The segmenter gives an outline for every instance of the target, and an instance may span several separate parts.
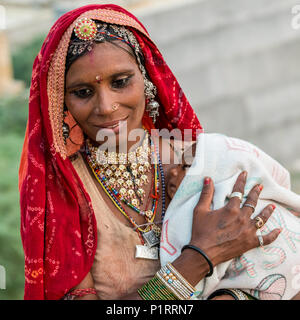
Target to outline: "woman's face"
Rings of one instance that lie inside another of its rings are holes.
[[[115,133],[117,145],[119,144],[119,135],[120,127],[118,123],[123,120],[127,122],[127,137],[130,130],[142,127],[142,118],[145,107],[144,82],[142,75],[135,59],[129,52],[130,48],[125,44],[120,41],[116,41],[118,46],[107,42],[96,44],[92,51],[77,59],[71,66],[66,75],[66,82],[65,103],[68,109],[81,128],[91,140],[97,141],[96,137],[99,130],[104,129],[111,134]],[[117,104],[118,108],[114,110],[113,105]],[[123,46],[124,50],[119,46]],[[103,143],[99,140],[99,144]]]

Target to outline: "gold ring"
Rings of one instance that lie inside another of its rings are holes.
[[[259,229],[263,227],[264,223],[263,219],[260,217],[256,217],[255,220],[257,221],[256,224],[255,223],[257,229]]]

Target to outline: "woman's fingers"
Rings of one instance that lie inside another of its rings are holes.
[[[212,204],[214,188],[212,180],[209,176],[204,179],[203,186],[200,197],[198,203],[195,208],[195,210],[200,211],[204,211],[206,212],[210,210],[211,202]]]
[[[241,193],[243,196],[244,192],[245,184],[246,184],[247,172],[245,171],[243,171],[238,177],[232,191],[233,194],[234,192]],[[229,199],[227,206],[231,208],[236,207],[240,208],[241,201],[239,197],[235,196]]]
[[[258,215],[253,219],[255,223],[256,224],[260,217],[262,220],[264,225],[266,223],[272,214],[276,207],[274,204],[270,204],[263,209],[259,215]],[[256,225],[255,226],[257,229]]]
[[[281,232],[283,230],[279,229],[275,229],[268,234],[264,236],[262,236],[263,238],[263,246],[268,245],[275,241]],[[259,244],[260,246],[260,243]]]
[[[262,210],[262,211],[257,217],[252,220],[254,220],[255,234],[259,228],[258,228],[260,224],[264,225],[268,220],[274,211],[276,207],[274,204],[270,204]],[[281,229],[275,229],[268,234],[263,236],[261,235],[256,236],[257,247],[258,246],[271,244],[274,240],[276,240],[279,235],[281,231]],[[260,237],[262,237],[262,244],[259,238]]]
[[[252,188],[247,197],[247,199],[243,205],[243,211],[244,211],[250,215],[255,211],[255,207],[256,207],[259,196],[263,188],[263,186],[261,185],[257,185]]]

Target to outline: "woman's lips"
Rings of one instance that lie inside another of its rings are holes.
[[[95,125],[96,127],[106,129],[110,129],[114,128],[119,125],[119,122],[122,121],[126,121],[128,117],[127,115],[125,118],[109,122],[104,123],[99,125]]]
[[[122,124],[125,124],[126,119],[127,121],[128,116],[125,118],[110,122],[104,123],[100,125],[96,125],[96,127],[100,130],[102,134],[107,135],[115,134],[119,134],[119,132],[122,126]]]

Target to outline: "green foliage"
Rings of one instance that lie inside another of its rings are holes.
[[[12,59],[14,72],[14,78],[24,81],[27,87],[29,87],[31,82],[32,67],[35,58],[39,52],[45,37],[44,35],[40,35],[32,40],[31,42],[17,49],[15,53],[12,55]]]
[[[17,96],[6,97],[0,99],[0,264],[5,268],[6,274],[6,290],[0,289],[0,300],[23,299],[24,289],[24,257],[20,234],[20,213],[18,183],[18,171],[24,136],[28,114],[28,98],[29,94],[28,89]],[[33,62],[40,49],[44,37],[40,36],[27,45],[20,48],[14,53],[13,57],[14,77],[24,81],[27,87],[30,87],[32,68]]]
[[[1,134],[0,137],[0,220],[0,264],[6,269],[6,290],[0,290],[0,300],[7,299],[23,299],[24,277],[24,258],[20,235],[20,211],[19,204],[18,181],[18,170],[19,162],[23,141],[23,137],[12,132],[8,132],[5,134]]]
[[[10,97],[5,98],[0,100],[0,134],[11,132],[18,134],[23,135],[25,131],[28,114],[28,92],[24,91],[21,95]]]
[[[21,94],[13,97],[7,97],[0,100],[0,264],[5,268],[6,274],[6,290],[0,289],[0,300],[22,299],[24,290],[24,257],[20,234],[20,214],[18,184],[18,169],[28,114],[28,89]]]

